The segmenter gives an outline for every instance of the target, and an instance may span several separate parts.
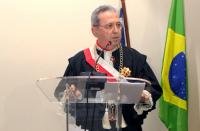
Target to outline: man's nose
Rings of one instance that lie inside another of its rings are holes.
[[[116,32],[120,31],[119,30],[116,25],[115,25],[112,30],[112,31],[116,33]]]

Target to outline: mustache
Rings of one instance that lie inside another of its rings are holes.
[[[112,38],[119,37],[119,35],[114,35],[112,36],[110,37]]]

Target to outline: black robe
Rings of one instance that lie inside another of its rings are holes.
[[[145,79],[151,82],[151,89],[152,99],[154,104],[152,108],[153,109],[148,110],[148,111],[144,111],[142,115],[137,115],[137,114],[133,107],[135,105],[131,104],[123,104],[122,107],[122,113],[124,117],[125,122],[126,120],[127,127],[122,129],[122,131],[142,131],[141,125],[143,124],[143,119],[145,119],[149,111],[155,109],[155,106],[156,102],[162,94],[162,90],[152,70],[146,61],[146,56],[141,54],[137,51],[135,49],[124,46],[122,46],[123,50],[123,67],[128,67],[131,71],[131,76],[129,77],[140,78]],[[93,66],[92,68],[88,62],[87,64],[83,51],[81,51],[69,59],[69,64],[66,69],[64,76],[79,76],[81,72],[92,71],[93,71]],[[115,57],[114,68],[119,71],[120,57],[119,49],[115,50],[117,51],[112,52],[112,56],[114,56]],[[101,130],[102,126],[101,122],[97,123],[94,123],[94,130],[97,131],[97,129]],[[57,97],[58,92],[65,90],[56,88],[55,95]],[[102,53],[101,57],[104,58],[104,53]],[[100,50],[97,50],[97,53],[100,54]],[[84,127],[83,123],[81,127]],[[90,108],[93,108],[93,104],[92,107]]]

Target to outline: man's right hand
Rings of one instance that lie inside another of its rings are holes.
[[[72,92],[69,92],[69,97],[75,97],[80,100],[81,98],[82,100],[82,95],[80,91],[75,89],[77,88],[72,84],[70,87],[70,88]]]

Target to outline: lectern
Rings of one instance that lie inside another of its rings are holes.
[[[87,76],[74,76],[70,77],[56,77],[42,78],[37,80],[37,84],[40,89],[51,103],[59,103],[58,112],[60,114],[66,113],[66,131],[85,131],[83,130],[92,131],[101,131],[109,129],[109,131],[121,131],[126,125],[126,119],[124,122],[123,118],[122,110],[121,106],[124,104],[130,104],[139,103],[141,95],[144,89],[149,91],[149,93],[151,92],[150,88],[151,82],[142,79],[132,78],[122,78],[98,76],[92,76],[88,78]],[[122,125],[123,121],[125,125]]]

